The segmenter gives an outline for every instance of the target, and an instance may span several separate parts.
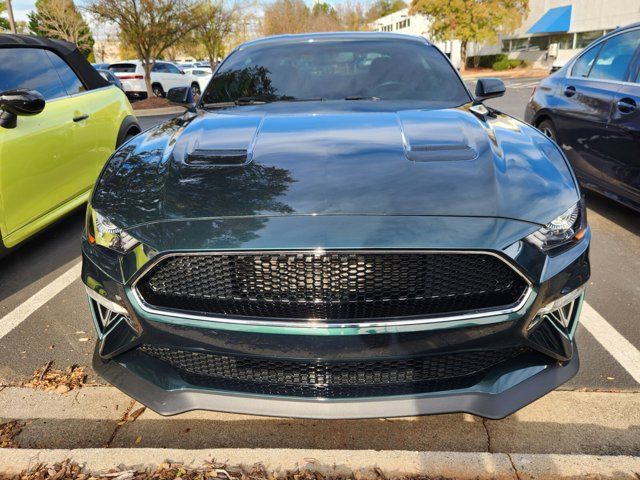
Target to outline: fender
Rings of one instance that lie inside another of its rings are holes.
[[[120,126],[118,133],[115,147],[116,149],[123,144],[128,134],[135,130],[135,135],[142,131],[137,119],[134,115],[127,115],[123,120]]]

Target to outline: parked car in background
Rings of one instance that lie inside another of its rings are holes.
[[[559,144],[566,154],[583,186],[595,190],[632,208],[640,211],[640,164],[638,152],[640,148],[640,23],[614,31],[595,41],[558,71],[540,82],[534,91],[525,111],[525,119]]]
[[[172,88],[186,86],[192,88],[194,95],[199,95],[201,91],[199,82],[196,78],[183,72],[179,67],[172,63],[161,61],[156,61],[151,72],[151,80],[153,92],[157,97],[164,97],[167,91]],[[121,80],[125,91],[131,98],[146,98],[147,94],[144,76],[144,70],[142,62],[137,60],[132,60],[110,64],[108,69]]]
[[[212,76],[212,72],[210,68],[206,67],[197,67],[193,68],[188,68],[184,69],[185,73],[189,74],[196,78],[198,82],[200,87],[200,91],[204,91]]]
[[[116,86],[122,90],[124,91],[124,87],[123,87],[122,83],[118,77],[114,75],[111,71],[103,69],[97,69],[98,73],[107,81],[111,84]]]
[[[140,127],[123,92],[106,82],[71,43],[21,35],[2,34],[0,38],[0,231],[1,235],[0,250],[13,247],[87,201],[91,189],[106,160],[116,148],[140,132]]]
[[[97,70],[103,69],[107,69],[109,65],[109,63],[92,63],[91,65]]]
[[[292,417],[341,418],[399,416],[463,411],[493,418],[504,417],[569,380],[580,365],[574,337],[590,271],[588,254],[590,234],[580,190],[566,158],[554,142],[530,126],[484,106],[481,101],[504,94],[504,83],[496,78],[478,80],[475,99],[445,55],[423,37],[372,32],[294,35],[255,40],[235,50],[215,73],[197,105],[189,88],[170,89],[167,97],[190,111],[139,136],[114,155],[96,184],[88,209],[82,271],[97,332],[93,367],[104,379],[162,415],[200,409]]]

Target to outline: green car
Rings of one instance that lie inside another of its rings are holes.
[[[103,79],[78,51],[75,45],[61,41],[28,36],[2,34],[0,41],[0,252],[15,246],[87,201],[93,185],[105,162],[115,148],[140,132],[140,127],[123,92]]]

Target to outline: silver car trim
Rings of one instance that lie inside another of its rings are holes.
[[[236,251],[232,250],[204,252],[182,252],[159,255],[146,265],[135,278],[131,285],[131,292],[141,309],[147,313],[184,319],[208,321],[214,323],[236,324],[248,326],[271,327],[316,328],[368,328],[414,325],[475,319],[508,314],[516,312],[523,308],[529,299],[533,291],[532,282],[514,264],[495,252],[480,250],[397,250],[389,249],[381,250],[325,249],[293,250],[248,250]],[[492,309],[463,314],[434,317],[375,320],[356,322],[321,322],[316,319],[300,320],[295,322],[284,320],[259,320],[255,318],[235,318],[191,313],[179,311],[158,309],[146,303],[136,288],[138,282],[156,265],[164,259],[179,256],[199,256],[236,254],[240,255],[281,254],[306,254],[315,252],[319,255],[327,253],[381,254],[385,253],[402,254],[465,254],[488,255],[498,258],[527,282],[527,289],[517,304],[508,308]]]

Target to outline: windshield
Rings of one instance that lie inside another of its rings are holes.
[[[319,40],[294,43],[283,43],[252,46],[232,53],[217,71],[203,95],[203,104],[209,105],[218,103],[299,100],[356,100],[361,99],[410,100],[437,103],[442,106],[457,106],[471,101],[469,95],[451,65],[435,47],[413,41],[383,40]]]

